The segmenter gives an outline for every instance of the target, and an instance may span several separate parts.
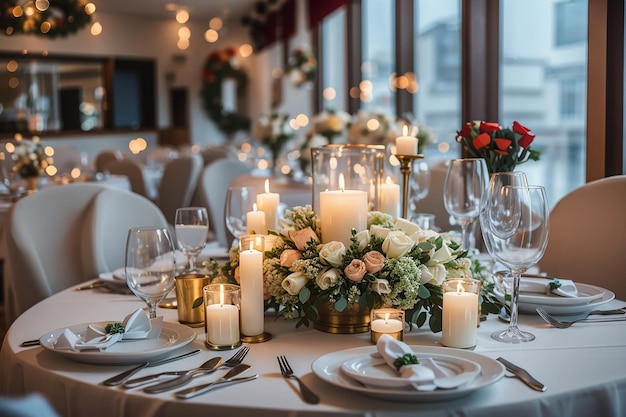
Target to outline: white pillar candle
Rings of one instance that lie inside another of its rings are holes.
[[[264,333],[264,308],[263,285],[263,253],[253,248],[251,241],[249,249],[241,250],[239,262],[240,270],[241,302],[241,333],[246,336],[256,336]]]
[[[457,348],[469,348],[476,345],[477,325],[477,311],[478,295],[464,290],[461,284],[458,284],[456,292],[444,292],[443,296],[442,315],[442,345]]]
[[[340,174],[340,190],[324,191],[320,193],[320,215],[322,239],[322,243],[333,241],[343,242],[346,247],[350,246],[351,233],[352,227],[358,232],[367,228],[367,223],[368,201],[366,192],[357,190],[344,190],[344,183],[343,174]]]
[[[238,307],[234,305],[228,304],[214,304],[206,307],[207,340],[214,345],[234,345],[238,343],[240,339]]]
[[[257,205],[259,210],[263,211],[265,214],[265,223],[267,230],[277,230],[277,218],[278,206],[280,202],[280,195],[277,193],[271,193],[269,190],[269,179],[265,179],[265,192],[257,195],[256,200]]]
[[[390,177],[388,176],[385,183],[381,185],[381,206],[380,211],[391,215],[395,218],[399,217],[400,201],[400,185],[392,182]]]
[[[257,210],[257,206],[255,203],[253,206],[253,211],[249,211],[246,215],[247,229],[247,234],[267,234],[266,219],[265,214],[262,210]]]
[[[403,136],[396,137],[396,155],[417,155],[418,147],[418,139],[413,136],[408,136],[408,130],[407,126],[403,126]]]

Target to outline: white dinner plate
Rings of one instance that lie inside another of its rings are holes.
[[[388,365],[382,357],[369,355],[364,355],[344,362],[341,369],[349,376],[372,388],[393,389],[399,388],[413,390],[412,384],[415,383],[408,378],[400,377],[397,371]],[[481,371],[480,365],[473,361],[458,357],[448,355],[416,353],[416,358],[422,362],[427,358],[432,359],[438,368],[450,378],[458,379],[459,377],[463,378],[462,382],[468,382],[478,376]]]
[[[481,367],[481,373],[476,382],[453,389],[439,389],[432,391],[419,391],[412,389],[389,389],[365,386],[360,382],[346,375],[342,370],[342,365],[347,361],[357,358],[366,356],[376,352],[376,346],[370,346],[348,349],[323,355],[314,361],[312,365],[312,372],[323,380],[336,386],[386,400],[395,401],[432,401],[447,400],[462,397],[494,383],[502,378],[505,372],[504,366],[495,360],[471,351],[439,347],[410,345],[410,348],[417,354],[425,356],[443,355],[452,356],[475,362]]]
[[[583,303],[567,303],[567,300],[575,300],[578,298],[571,298],[552,295],[550,296],[546,295],[534,294],[530,297],[520,297],[518,308],[521,313],[536,314],[536,308],[541,307],[550,314],[559,315],[574,315],[588,312],[597,308],[603,304],[607,303],[614,299],[615,295],[612,291],[599,287],[587,284],[575,283],[578,293],[585,297],[592,297],[591,301],[587,301]],[[493,293],[500,302],[504,303],[505,297],[498,287],[498,289],[494,288]]]
[[[578,296],[574,297],[567,297],[551,293],[550,294],[535,292],[523,291],[524,285],[521,286],[519,299],[520,303],[541,304],[547,304],[555,306],[570,306],[586,304],[602,298],[606,290],[602,288],[580,283],[573,283],[576,287]],[[494,292],[504,294],[504,288],[497,284],[494,288]],[[512,279],[507,279],[507,282],[512,290]],[[526,278],[522,277],[521,280],[529,279],[532,280],[535,278]]]
[[[178,323],[163,322],[163,327],[159,338],[122,341],[116,343],[102,351],[82,351],[58,350],[54,347],[58,338],[66,328],[56,329],[41,336],[40,341],[41,346],[54,353],[79,362],[107,365],[133,364],[156,360],[166,357],[172,351],[187,345],[196,338],[196,332],[189,327]],[[67,327],[71,331],[82,337],[91,322]],[[106,326],[109,322],[103,322],[99,325]]]

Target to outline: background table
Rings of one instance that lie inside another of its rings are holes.
[[[266,316],[265,327],[275,337],[266,343],[250,345],[251,350],[245,360],[261,378],[253,381],[229,387],[188,400],[176,400],[171,392],[151,396],[135,390],[102,386],[100,382],[130,367],[81,364],[59,356],[40,347],[19,348],[21,341],[37,338],[48,331],[80,323],[120,319],[144,304],[134,297],[93,291],[75,291],[68,289],[34,306],[17,319],[9,330],[0,352],[0,395],[20,395],[31,392],[42,392],[62,415],[103,417],[120,416],[274,416],[503,416],[511,417],[556,416],[626,416],[626,322],[582,324],[563,330],[550,327],[535,316],[521,316],[521,326],[530,330],[538,337],[534,342],[520,345],[507,345],[492,340],[489,335],[506,325],[493,316],[481,323],[476,351],[492,358],[502,356],[527,369],[548,387],[544,393],[533,391],[514,378],[505,378],[466,397],[443,402],[407,403],[380,400],[328,384],[310,372],[312,361],[325,354],[354,347],[371,346],[368,333],[355,335],[333,335],[306,328],[295,329],[295,322]],[[197,348],[203,351],[198,355],[158,367],[141,371],[140,376],[163,370],[177,370],[191,368],[218,354],[226,358],[232,355],[232,350],[219,353],[205,349],[203,329],[199,328],[197,341],[175,352],[180,353]],[[280,354],[286,355],[295,371],[323,399],[319,405],[310,405],[303,402],[294,382],[281,378],[276,358]],[[440,346],[441,335],[421,328],[405,334],[405,342],[412,345]],[[158,309],[167,321],[176,322],[176,310]],[[605,305],[606,309],[624,306],[623,302],[613,301]]]

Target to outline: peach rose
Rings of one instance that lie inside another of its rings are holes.
[[[346,277],[352,281],[359,282],[363,279],[367,271],[366,267],[364,262],[358,259],[353,259],[346,267],[344,270]]]
[[[298,260],[302,258],[302,254],[298,250],[292,249],[285,249],[280,255],[280,265],[284,267],[291,268],[291,267],[296,260]]]
[[[374,274],[378,272],[383,268],[385,261],[385,256],[377,251],[368,251],[363,257],[363,261],[365,264],[368,273]]]
[[[319,242],[319,239],[314,231],[309,227],[305,229],[297,230],[289,230],[288,234],[290,238],[295,244],[299,251],[303,251],[307,246],[309,241],[312,239],[316,242]]]

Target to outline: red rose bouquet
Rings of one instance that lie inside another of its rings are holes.
[[[512,172],[516,166],[529,160],[538,161],[540,156],[540,151],[529,148],[535,137],[528,128],[515,121],[511,128],[502,128],[500,124],[480,121],[467,122],[457,134],[456,140],[462,144],[471,157],[484,158],[490,173],[499,172]]]

